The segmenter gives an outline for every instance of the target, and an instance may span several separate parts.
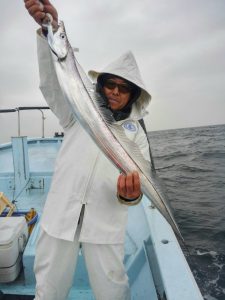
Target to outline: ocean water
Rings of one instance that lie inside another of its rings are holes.
[[[225,125],[213,126],[149,132],[149,136],[153,155],[157,172],[165,184],[169,200],[174,210],[174,216],[179,226],[186,243],[188,250],[186,254],[187,259],[205,300],[225,300]]]

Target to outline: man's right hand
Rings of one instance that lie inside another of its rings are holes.
[[[47,12],[48,13],[53,17],[53,22],[52,24],[53,28],[57,29],[58,25],[58,15],[57,11],[54,7],[49,1],[50,0],[41,0],[43,1],[35,0],[24,0],[25,6],[27,10],[29,13],[38,24],[42,26],[43,19],[45,18]]]

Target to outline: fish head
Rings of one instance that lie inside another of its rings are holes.
[[[59,26],[56,32],[53,32],[52,25],[49,23],[47,27],[48,31],[47,37],[49,46],[52,52],[56,55],[59,60],[61,60],[65,59],[68,53],[69,45],[65,29],[64,24],[62,21],[60,21]]]

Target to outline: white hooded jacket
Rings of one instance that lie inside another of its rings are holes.
[[[124,243],[125,231],[128,211],[127,206],[120,203],[117,198],[117,180],[120,172],[113,165],[100,151],[88,135],[75,119],[69,107],[64,100],[59,85],[54,69],[50,51],[46,39],[39,33],[37,36],[37,43],[40,80],[40,88],[46,101],[51,109],[58,118],[64,130],[64,139],[56,160],[54,173],[42,216],[41,226],[48,234],[57,238],[64,239],[69,241],[73,241],[80,214],[83,204],[85,208],[80,238],[81,242],[104,244]],[[124,78],[138,85],[142,90],[141,95],[132,107],[132,111],[128,119],[118,122],[124,129],[128,137],[136,142],[139,146],[145,158],[149,160],[148,144],[146,136],[138,121],[146,114],[146,107],[150,100],[150,96],[146,90],[140,77],[139,71],[132,53],[128,52],[104,70],[103,72],[114,74]],[[95,80],[100,72],[90,71],[89,74]]]

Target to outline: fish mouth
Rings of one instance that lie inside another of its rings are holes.
[[[46,25],[46,27],[48,32],[47,35],[49,46],[51,50],[58,59],[60,61],[64,60],[67,56],[68,52],[68,47],[65,46],[66,42],[66,35],[64,30],[63,29],[63,23],[60,24],[58,30],[55,32],[53,32],[52,24],[50,23]]]
[[[50,47],[52,52],[53,52],[58,59],[60,61],[61,61],[65,60],[67,56],[67,52],[54,49],[54,47]]]

